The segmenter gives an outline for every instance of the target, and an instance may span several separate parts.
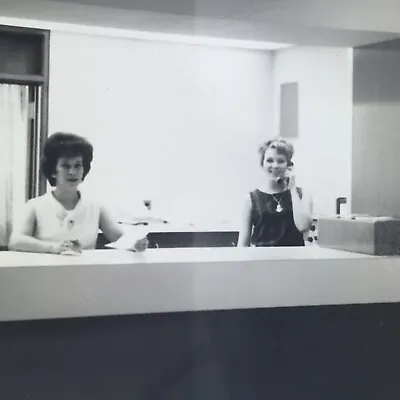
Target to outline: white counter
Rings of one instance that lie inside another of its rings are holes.
[[[140,254],[114,250],[87,251],[79,257],[9,252],[0,252],[0,320],[14,320],[147,313],[289,306],[393,302],[400,302],[400,257],[378,257],[319,248],[312,246],[301,248],[212,248],[156,249]]]

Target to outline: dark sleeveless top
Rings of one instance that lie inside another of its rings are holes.
[[[252,227],[251,240],[251,245],[259,247],[286,246],[305,246],[303,235],[297,228],[294,221],[292,202],[291,194],[289,190],[280,193],[268,194],[257,189],[250,193],[252,203],[251,220]],[[282,207],[282,211],[278,213],[277,209],[278,203]],[[302,192],[301,188],[296,188],[300,196],[302,196]]]

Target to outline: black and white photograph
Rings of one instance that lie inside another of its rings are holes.
[[[0,400],[314,400],[399,400],[400,332],[400,177],[398,170],[400,139],[400,1],[336,0],[0,0]]]

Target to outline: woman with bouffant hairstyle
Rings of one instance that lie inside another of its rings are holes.
[[[85,249],[95,249],[99,228],[110,242],[114,242],[121,238],[124,233],[117,222],[113,220],[104,207],[82,195],[78,188],[90,171],[93,158],[93,146],[83,137],[70,133],[55,133],[49,137],[45,143],[41,165],[41,170],[53,189],[43,195],[28,201],[19,222],[15,222],[8,246],[10,250],[19,251],[61,254],[76,254]],[[132,242],[132,251],[144,251],[147,247],[147,237]]]
[[[81,158],[83,171],[82,176],[82,182],[85,178],[91,169],[91,164],[93,160],[93,146],[83,137],[74,134],[66,133],[55,133],[48,138],[44,147],[42,160],[41,161],[41,171],[52,187],[56,187],[56,178],[55,173],[58,160],[62,157],[74,157],[78,154]]]
[[[270,247],[275,246],[305,246],[304,233],[310,229],[312,222],[312,202],[310,197],[300,188],[296,186],[292,160],[294,153],[293,145],[282,139],[274,139],[264,143],[259,147],[260,164],[265,174],[265,178],[259,187],[250,193],[246,198],[239,237],[238,246]]]

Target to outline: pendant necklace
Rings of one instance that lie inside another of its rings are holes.
[[[281,204],[282,198],[282,196],[279,201],[272,193],[272,195],[277,204],[276,209],[277,212],[280,213],[283,211],[283,208]]]

